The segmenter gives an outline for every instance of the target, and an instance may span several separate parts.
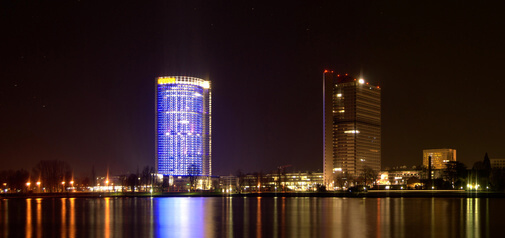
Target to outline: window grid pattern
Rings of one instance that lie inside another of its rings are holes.
[[[158,146],[157,150],[158,162],[158,173],[166,175],[202,175],[203,171],[204,149],[204,89],[202,86],[191,84],[182,84],[175,82],[173,83],[161,84],[157,84],[157,138]]]

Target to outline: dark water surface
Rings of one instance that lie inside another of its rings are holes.
[[[29,199],[0,199],[0,237],[240,237],[505,237],[505,200],[496,198],[331,198],[311,197],[289,198],[244,198],[212,197],[168,198],[51,198]]]

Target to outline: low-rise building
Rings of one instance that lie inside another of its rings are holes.
[[[248,174],[240,177],[232,176],[220,176],[220,187],[222,191],[229,191],[233,192],[237,191],[244,192],[272,192],[295,191],[315,191],[323,182],[323,173],[298,172],[296,173],[282,173],[260,174],[262,173]]]

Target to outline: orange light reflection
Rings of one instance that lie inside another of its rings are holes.
[[[38,238],[42,237],[42,203],[41,205],[42,200],[41,198],[37,198],[36,200],[37,206],[36,210],[37,212],[37,226],[36,230],[37,236]]]
[[[257,238],[261,238],[262,236],[261,231],[262,231],[261,210],[261,197],[258,197],[257,200],[257,225],[256,236]]]
[[[106,197],[105,200],[105,216],[104,221],[105,227],[104,231],[105,233],[105,238],[109,238],[110,236],[110,204],[109,197]]]
[[[70,216],[69,233],[69,237],[74,238],[75,238],[76,234],[75,214],[75,198],[71,198],[69,199],[70,203]]]
[[[27,202],[26,215],[26,222],[25,233],[27,238],[30,237],[32,237],[32,225],[31,208],[31,199],[27,199],[26,202]]]
[[[66,198],[62,198],[61,201],[62,206],[61,209],[61,237],[67,237],[66,216]]]

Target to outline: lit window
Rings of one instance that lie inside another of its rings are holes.
[[[357,130],[346,130],[348,131],[344,131],[344,133],[349,134],[358,134],[361,132]]]

